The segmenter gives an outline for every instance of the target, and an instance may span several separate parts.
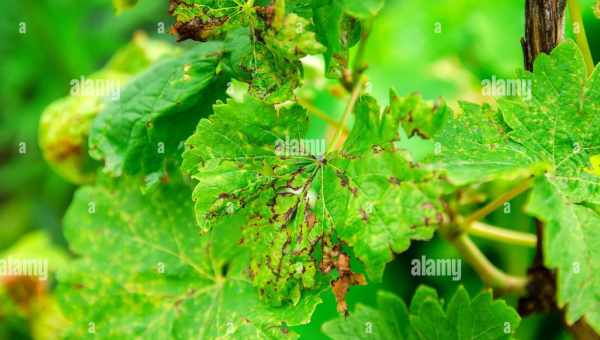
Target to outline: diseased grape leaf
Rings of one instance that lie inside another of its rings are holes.
[[[533,170],[534,174],[545,170],[545,175],[570,200],[576,202],[587,201],[600,204],[600,177],[594,174],[592,160],[600,151],[600,72],[597,68],[588,79],[582,56],[574,42],[569,40],[561,44],[549,55],[542,54],[535,61],[533,73],[521,72],[519,78],[524,90],[521,96],[499,100],[499,108],[502,118],[487,106],[479,108],[469,104],[463,104],[463,113],[449,118],[432,138],[441,145],[441,152],[432,159],[448,171],[450,178],[460,183],[479,181],[515,171]]]
[[[246,277],[248,254],[246,249],[238,244],[241,219],[229,218],[227,229],[216,229],[210,234],[200,235],[194,220],[189,188],[175,180],[143,195],[135,182],[127,178],[113,182],[105,180],[99,186],[79,188],[65,218],[65,234],[72,250],[82,257],[66,270],[60,273],[59,295],[63,308],[73,323],[66,338],[82,338],[90,335],[103,339],[143,338],[148,339],[180,339],[205,338],[259,339],[293,337],[286,327],[306,323],[320,300],[316,294],[307,294],[296,305],[274,308],[261,303],[258,294]]]
[[[184,139],[193,132],[193,128],[199,119],[211,113],[211,104],[218,98],[224,95],[225,82],[216,74],[217,64],[223,52],[223,44],[219,42],[211,42],[198,45],[180,56],[166,59],[155,65],[131,81],[121,92],[118,100],[109,103],[93,122],[89,140],[91,157],[105,161],[105,171],[114,176],[125,174],[142,174],[147,184],[151,186],[167,176],[165,169],[168,162],[179,162],[180,148]]]
[[[316,40],[310,20],[305,18],[307,7],[305,3],[292,2],[290,8],[300,10],[299,14],[286,11],[285,1],[279,0],[268,6],[250,6],[229,1],[198,1],[194,3],[182,2],[172,2],[171,13],[177,21],[174,27],[181,41],[188,38],[203,41],[224,37],[228,54],[226,64],[233,72],[234,77],[249,83],[251,94],[273,103],[283,102],[293,97],[293,90],[299,86],[302,79],[302,66],[299,60],[307,55],[323,53],[325,47]]]
[[[552,184],[546,179],[540,178],[536,183],[526,210],[544,222],[544,231],[543,240],[545,264],[548,268],[557,269],[557,302],[560,308],[566,306],[566,319],[569,324],[573,324],[582,317],[585,317],[588,323],[596,332],[600,333],[600,216],[597,211],[585,206],[569,202],[556,186]]]
[[[392,259],[392,253],[407,250],[412,239],[425,240],[432,236],[435,224],[443,220],[433,183],[434,175],[409,161],[406,153],[395,148],[394,143],[399,137],[399,110],[388,110],[382,115],[374,99],[365,95],[360,99],[355,109],[356,123],[341,151],[325,152],[324,140],[305,140],[307,116],[303,108],[295,104],[275,108],[247,94],[215,105],[214,115],[199,122],[196,132],[187,142],[182,169],[197,181],[193,196],[198,224],[203,231],[228,227],[222,220],[238,215],[245,221],[242,242],[252,248],[251,276],[263,295],[275,305],[287,300],[298,301],[302,290],[320,287],[320,276],[329,276],[334,267],[341,274],[334,283],[339,310],[345,311],[343,296],[347,286],[364,283],[364,279],[354,275],[345,265],[346,251],[341,245],[351,246],[353,254],[365,263],[369,278],[377,280],[382,276],[384,265]]]
[[[307,55],[314,55],[324,53],[324,46],[316,41],[315,33],[309,30],[310,24],[308,20],[293,13],[285,15],[281,20],[281,23],[273,29],[266,32],[264,38],[266,46],[274,52],[274,56],[288,61],[297,60]]]
[[[356,310],[348,318],[329,321],[322,326],[325,334],[334,339],[421,339],[425,340],[474,339],[511,339],[520,323],[520,318],[516,311],[501,300],[493,300],[490,292],[483,292],[472,298],[461,285],[445,308],[434,289],[422,285],[416,291],[409,309],[399,297],[387,292],[379,292],[377,298],[378,309],[357,304]]]
[[[398,96],[395,90],[390,90],[390,108],[399,112],[399,118],[402,122],[402,127],[408,136],[412,136],[417,135],[425,139],[430,138],[434,133],[438,131],[447,118],[452,112],[442,99],[438,99],[432,104],[422,99],[418,93],[403,98]]]

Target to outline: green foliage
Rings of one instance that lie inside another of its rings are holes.
[[[223,51],[223,43],[213,43],[200,45],[177,57],[166,58],[135,79],[124,88],[118,100],[109,103],[94,122],[90,134],[90,155],[96,159],[105,161],[105,170],[115,176],[125,174],[143,174],[146,185],[151,186],[168,176],[166,169],[169,162],[178,162],[180,144],[193,130],[193,126],[201,116],[210,114],[210,103],[221,94],[223,83],[219,81],[216,68]],[[189,114],[195,110],[197,114]],[[148,97],[154,99],[148,102]]]
[[[471,104],[462,104],[463,112],[448,118],[432,138],[441,145],[441,151],[432,157],[436,165],[447,171],[450,179],[459,184],[489,180],[508,174],[531,174],[538,177],[528,208],[529,213],[547,223],[543,233],[544,263],[550,268],[558,268],[558,305],[567,307],[567,322],[573,323],[583,316],[597,332],[600,328],[598,312],[598,272],[595,263],[598,234],[592,226],[600,221],[597,211],[585,205],[600,203],[600,180],[594,160],[600,147],[599,117],[600,85],[598,67],[588,78],[582,56],[574,42],[566,40],[549,55],[540,55],[535,61],[533,73],[524,72],[519,75],[526,81],[531,81],[531,100],[525,96],[499,101],[499,111]]]
[[[600,179],[593,171],[591,160],[600,146],[598,124],[600,113],[597,103],[600,99],[600,89],[598,79],[600,72],[596,71],[588,79],[582,56],[574,42],[566,40],[549,55],[541,55],[536,59],[533,73],[523,72],[518,75],[531,90],[531,95],[526,93],[513,99],[504,99],[499,102],[499,112],[486,107],[464,104],[462,113],[450,117],[433,138],[442,148],[433,159],[449,172],[449,177],[459,183],[478,181],[482,178],[490,179],[508,173],[530,170],[534,173],[544,173],[553,184],[570,200],[576,202],[586,201],[596,203],[600,202]]]
[[[598,211],[582,205],[569,202],[557,186],[545,179],[540,179],[536,184],[532,193],[527,209],[534,216],[545,222],[544,235],[544,245],[545,265],[558,270],[558,286],[557,299],[559,306],[567,308],[566,318],[567,322],[572,324],[584,316],[589,324],[600,334],[600,301],[597,297],[600,292],[600,264],[597,260],[600,256],[600,249],[598,245],[600,238],[600,216]]]
[[[334,265],[331,258],[340,240],[351,247],[355,255],[363,262],[370,278],[380,280],[385,264],[392,259],[392,252],[402,252],[408,248],[412,239],[423,240],[432,237],[433,225],[443,220],[430,180],[434,178],[429,172],[410,162],[405,153],[394,146],[399,137],[398,116],[412,109],[411,105],[389,108],[381,117],[379,107],[371,97],[363,96],[357,105],[355,125],[342,150],[310,154],[316,150],[304,140],[307,118],[305,111],[297,104],[278,108],[245,94],[240,100],[232,99],[214,106],[214,115],[200,121],[194,135],[188,140],[182,169],[197,181],[193,196],[198,224],[205,232],[215,228],[228,228],[229,218],[241,218],[245,225],[243,243],[253,248],[251,275],[263,294],[278,305],[285,299],[297,304],[302,289],[315,288],[319,272],[327,275]]]
[[[283,102],[291,97],[294,89],[298,87],[302,78],[301,58],[309,54],[318,54],[324,52],[324,47],[316,39],[315,33],[311,29],[311,22],[302,16],[306,13],[304,4],[292,1],[287,7],[299,11],[295,13],[286,11],[286,1],[280,0],[268,6],[253,6],[254,1],[241,2],[231,1],[172,1],[170,10],[177,20],[174,28],[180,40],[190,39],[202,41],[225,38],[226,48],[230,53],[226,63],[233,72],[235,77],[249,82],[252,94],[273,103]]]
[[[326,73],[328,77],[339,78],[343,77],[343,69],[348,67],[349,52],[349,48],[358,42],[360,34],[360,24],[351,16],[347,14],[346,2],[338,0],[316,0],[313,4],[314,19],[316,32],[320,42],[326,46],[328,51],[324,54],[326,65]]]
[[[224,337],[246,339],[272,338],[285,336],[287,325],[305,324],[320,299],[313,294],[294,307],[284,309],[274,308],[261,304],[255,291],[245,275],[248,252],[237,244],[239,223],[232,222],[229,229],[206,235],[199,235],[193,216],[190,190],[175,177],[170,183],[151,193],[142,194],[134,181],[121,180],[117,181],[105,180],[93,187],[84,187],[78,191],[65,219],[65,233],[72,250],[83,257],[62,274],[60,295],[63,306],[74,323],[67,338],[81,338],[93,329],[96,336],[103,339],[124,338],[133,334],[154,339],[187,339],[198,336],[206,338]]]
[[[175,48],[161,42],[149,40],[144,34],[137,34],[132,42],[117,52],[103,69],[87,77],[71,80],[71,92],[70,96],[60,99],[49,105],[42,114],[39,130],[39,140],[44,156],[57,172],[70,181],[79,184],[92,181],[99,164],[89,157],[87,141],[89,135],[92,122],[97,115],[120,96],[120,87],[128,82],[131,78],[163,57],[174,54]]]
[[[399,297],[387,292],[380,291],[377,296],[377,309],[362,305],[358,305],[350,317],[327,322],[323,327],[323,331],[330,337],[334,339],[422,339],[426,340],[439,339],[510,339],[519,325],[521,320],[515,310],[507,305],[503,300],[493,300],[491,292],[483,292],[472,298],[461,285],[448,303],[444,311],[444,303],[439,299],[435,290],[425,286],[419,286],[413,298],[409,309]]]
[[[322,332],[335,339],[508,339],[513,337],[522,320],[507,302],[485,290],[471,298],[461,285],[447,304],[432,288],[420,286],[408,306],[394,293],[378,292],[377,309],[354,303],[375,294],[386,275],[401,292],[419,278],[409,277],[401,259],[390,266],[395,256],[417,245],[410,253],[452,254],[447,245],[453,244],[487,285],[521,295],[538,287],[495,268],[469,238],[469,215],[487,200],[492,201],[509,179],[536,177],[529,201],[516,204],[517,217],[502,217],[507,224],[543,222],[543,264],[556,274],[556,300],[543,301],[560,308],[567,325],[584,322],[600,332],[598,257],[600,210],[599,70],[587,76],[581,54],[573,41],[565,41],[550,54],[537,57],[533,73],[517,73],[525,92],[492,105],[461,102],[454,113],[441,98],[430,104],[417,94],[402,97],[390,90],[388,106],[380,107],[371,90],[383,85],[365,67],[382,63],[402,64],[420,78],[434,76],[461,78],[465,97],[472,98],[473,80],[502,68],[495,64],[507,54],[499,50],[492,57],[467,46],[482,39],[495,48],[496,44],[472,26],[478,19],[465,11],[477,1],[385,4],[380,0],[169,0],[163,8],[175,19],[170,31],[180,41],[189,40],[179,48],[140,36],[115,54],[102,70],[66,65],[66,69],[85,71],[91,81],[120,81],[116,98],[97,93],[81,96],[74,94],[50,104],[42,115],[38,134],[42,152],[52,167],[69,181],[86,186],[78,189],[64,219],[64,235],[75,259],[69,260],[44,237],[33,237],[8,254],[27,256],[37,252],[52,261],[52,272],[58,269],[58,285],[40,285],[42,294],[24,302],[13,297],[15,283],[25,286],[30,277],[0,281],[0,336],[51,338],[250,339],[295,338],[317,330],[326,319]],[[408,28],[404,35],[366,45],[369,34],[389,30],[389,25],[377,26],[376,17],[392,18]],[[113,0],[118,14],[138,3],[134,0]],[[514,233],[486,234],[478,223],[478,234],[508,242]],[[465,286],[481,288],[480,279],[465,270]],[[506,263],[509,251],[485,250]],[[161,35],[164,21],[152,16],[151,24]],[[487,10],[510,9],[513,5],[481,5]],[[445,33],[468,25],[466,36]],[[347,103],[340,122],[333,121],[343,103]],[[133,16],[147,1],[118,17]],[[422,55],[435,60],[407,62]],[[385,78],[409,79],[390,72]],[[406,54],[406,45],[416,45]]]

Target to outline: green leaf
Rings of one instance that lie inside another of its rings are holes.
[[[313,4],[313,19],[317,36],[319,40],[328,50],[324,53],[326,65],[326,75],[331,78],[338,78],[342,77],[343,69],[348,67],[349,52],[349,48],[358,42],[360,35],[360,24],[351,16],[346,13],[345,8],[345,2],[340,0],[316,0]]]
[[[155,183],[161,178],[165,181],[167,174],[165,170],[167,162],[179,162],[180,146],[183,141],[192,131],[199,118],[211,114],[210,105],[225,92],[223,81],[216,74],[217,64],[223,51],[223,43],[213,42],[199,45],[180,56],[167,59],[155,65],[136,78],[123,89],[118,100],[109,103],[94,121],[90,135],[90,154],[96,159],[105,161],[105,171],[114,176],[125,174],[143,174],[148,185]]]
[[[318,39],[328,50],[324,53],[326,65],[326,75],[331,78],[341,78],[345,69],[349,67],[349,49],[359,41],[361,33],[361,26],[360,22],[371,19],[377,15],[384,5],[384,0],[317,0],[313,2],[313,20]]]
[[[233,72],[234,77],[248,83],[250,93],[266,101],[273,103],[283,102],[292,98],[294,89],[299,86],[302,78],[302,66],[299,59],[305,55],[299,50],[300,46],[292,40],[284,41],[279,41],[275,38],[276,33],[265,33],[265,39],[273,46],[251,40],[250,28],[242,27],[228,32],[225,42],[228,53],[227,65]],[[307,46],[303,47],[309,50],[314,47]],[[298,55],[290,54],[298,52]]]
[[[278,57],[288,60],[296,60],[308,55],[314,55],[323,53],[325,49],[316,39],[314,32],[307,30],[311,22],[293,13],[284,16],[281,27],[267,31],[264,38],[265,42],[269,49],[273,50]]]
[[[120,92],[120,86],[127,83],[135,75],[141,72],[161,58],[175,54],[177,50],[170,45],[163,42],[149,39],[145,34],[136,33],[132,42],[118,50],[103,69],[89,76],[71,80],[71,94],[67,97],[59,99],[47,106],[42,115],[39,126],[39,142],[45,158],[58,173],[71,182],[79,184],[91,182],[95,176],[99,163],[89,157],[87,143],[93,119],[106,107],[107,101],[116,100]]]
[[[442,167],[447,169],[451,178],[460,183],[487,180],[507,173],[529,171],[536,173],[543,171],[552,183],[557,186],[564,195],[574,202],[586,201],[600,203],[600,178],[594,171],[592,160],[600,149],[600,71],[596,71],[587,79],[583,58],[574,41],[566,41],[560,45],[549,55],[542,54],[535,60],[534,73],[522,72],[519,78],[525,92],[519,97],[499,100],[499,106],[502,118],[487,106],[480,108],[471,104],[465,104],[461,115],[449,118],[433,139],[441,145],[441,152],[433,158]]]
[[[545,264],[548,268],[557,269],[557,301],[560,308],[566,307],[566,319],[569,324],[573,324],[582,317],[585,317],[588,323],[596,332],[600,333],[600,269],[600,227],[600,215],[594,210],[582,205],[572,203],[565,199],[559,188],[546,179],[539,179],[536,183],[526,210],[544,222],[543,246]]]
[[[171,183],[143,195],[134,181],[124,179],[114,182],[106,181],[95,187],[84,187],[77,192],[65,218],[65,235],[73,251],[82,257],[67,270],[60,273],[59,297],[66,314],[72,318],[73,326],[66,338],[80,338],[89,336],[90,332],[102,339],[141,337],[151,339],[229,338],[240,339],[280,338],[289,335],[285,327],[306,323],[320,300],[316,295],[308,295],[294,306],[272,308],[260,303],[257,293],[246,277],[248,252],[238,244],[240,220],[233,218],[228,221],[229,228],[205,235],[199,235],[193,216],[189,188],[173,179]]]
[[[320,274],[328,276],[331,270],[340,264],[334,259],[347,256],[340,248],[339,239],[352,248],[353,254],[365,263],[369,277],[377,280],[382,276],[384,265],[392,259],[392,253],[407,250],[412,239],[425,240],[432,236],[435,224],[443,220],[432,185],[433,175],[409,161],[406,153],[394,147],[399,127],[396,110],[386,110],[383,116],[376,102],[367,95],[359,100],[355,112],[357,116],[354,128],[341,151],[325,153],[324,140],[305,140],[307,117],[305,110],[295,104],[276,108],[246,94],[242,99],[232,99],[214,106],[215,115],[200,121],[196,133],[188,140],[182,169],[198,182],[193,195],[197,220],[202,230],[228,227],[222,220],[232,216],[241,216],[245,221],[243,242],[253,249],[251,276],[265,297],[276,304],[288,300],[297,301],[302,289],[318,289]],[[363,282],[361,278],[352,275],[348,268],[347,275],[338,275],[338,286],[334,289],[343,311],[342,285]]]
[[[511,140],[508,134],[508,129],[497,112],[488,105],[481,106],[462,102],[461,106],[462,112],[447,115],[444,123],[435,133],[433,139],[435,143],[433,159],[437,166],[447,171],[449,179],[454,183],[459,185],[476,181],[484,181],[504,176],[515,175],[516,170],[525,169],[536,161],[534,156],[528,154],[523,146]]]
[[[235,78],[248,82],[250,86],[250,93],[272,103],[280,103],[292,98],[294,89],[300,86],[302,78],[302,65],[299,60],[309,54],[319,54],[324,52],[324,46],[318,42],[310,20],[304,17],[310,9],[307,3],[293,1],[287,9],[297,10],[297,13],[286,11],[285,1],[277,1],[267,6],[253,6],[249,3],[242,4],[231,1],[198,1],[192,3],[182,2],[173,7],[171,11],[177,21],[174,27],[180,40],[191,39],[203,41],[225,37],[225,48],[229,53],[225,63],[233,72]]]
[[[410,332],[409,314],[406,306],[400,298],[393,294],[382,291],[377,292],[377,301],[378,309],[373,308],[359,304],[348,318],[334,320],[326,322],[322,327],[324,333],[331,338],[335,340],[340,339],[374,339],[378,340],[397,339],[408,339]]]
[[[528,153],[551,165],[549,176],[552,182],[559,187],[561,191],[573,201],[587,201],[600,203],[600,177],[588,172],[591,165],[590,158],[600,151],[600,73],[597,68],[588,80],[583,58],[576,44],[572,41],[567,41],[555,49],[550,56],[542,55],[537,58],[534,67],[534,74],[524,72],[521,77],[532,82],[533,94],[532,100],[502,101],[501,107],[506,123],[514,130],[509,133],[511,138],[525,147]]]
[[[348,318],[329,321],[323,325],[323,331],[333,339],[420,339],[429,340],[438,339],[442,340],[453,339],[511,339],[520,323],[520,318],[516,311],[501,300],[493,300],[491,292],[483,292],[472,298],[461,285],[444,310],[443,302],[438,298],[435,290],[421,285],[416,291],[409,310],[401,299],[389,293],[378,292],[378,309],[358,305],[354,313]]]
[[[402,127],[408,136],[418,136],[422,138],[430,138],[437,132],[452,113],[450,109],[443,100],[437,100],[433,105],[425,101],[417,94],[402,98],[398,96],[394,89],[390,93],[390,109],[394,110],[398,112],[398,118],[402,123]]]
[[[529,213],[546,222],[543,238],[545,263],[548,267],[558,269],[558,300],[560,307],[567,305],[567,320],[572,324],[584,315],[596,330],[600,329],[598,310],[598,277],[595,263],[598,234],[592,226],[597,226],[600,221],[595,211],[583,205],[600,203],[600,179],[597,164],[600,142],[600,73],[597,67],[592,75],[587,77],[583,59],[575,43],[567,40],[548,55],[542,54],[535,61],[533,73],[523,72],[520,77],[532,90],[532,94],[499,101],[501,115],[487,106],[480,107],[472,104],[463,104],[463,114],[449,118],[433,137],[441,146],[441,153],[433,158],[438,165],[447,170],[451,180],[461,184],[493,179],[506,174],[532,173],[538,176],[528,209]],[[573,272],[578,265],[578,273]]]

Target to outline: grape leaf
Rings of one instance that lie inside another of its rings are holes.
[[[170,45],[163,42],[151,40],[145,34],[136,33],[132,42],[119,49],[103,69],[89,76],[71,80],[71,94],[48,105],[42,114],[39,129],[39,141],[45,158],[56,171],[71,182],[79,184],[93,181],[97,169],[100,164],[89,157],[87,144],[92,122],[105,106],[107,101],[116,100],[120,91],[120,86],[127,83],[130,79],[163,57],[175,54],[177,50]],[[95,83],[100,84],[94,87],[87,85]]]
[[[406,305],[400,298],[393,294],[382,291],[377,292],[377,300],[378,310],[361,304],[356,306],[354,311],[347,318],[329,321],[322,325],[323,332],[332,339],[375,339],[379,340],[396,339],[400,340],[409,338],[409,334],[413,334],[410,329],[409,318],[409,314]]]
[[[211,42],[196,46],[179,57],[169,58],[155,65],[129,83],[122,91],[119,99],[108,104],[93,122],[89,140],[91,157],[105,161],[105,171],[114,176],[125,174],[143,174],[148,185],[154,184],[166,176],[165,162],[178,161],[180,153],[178,150],[182,142],[192,131],[199,118],[210,114],[210,104],[224,93],[224,82],[216,73],[217,64],[223,51],[223,44],[219,42]]]
[[[235,78],[248,82],[252,94],[273,103],[283,102],[293,97],[293,90],[299,86],[302,78],[302,66],[299,60],[306,55],[323,53],[324,47],[317,40],[310,21],[302,16],[306,11],[306,4],[293,2],[291,8],[300,10],[300,13],[286,12],[285,1],[279,0],[268,6],[249,6],[249,3],[241,4],[230,1],[198,1],[194,3],[182,2],[172,2],[171,14],[175,16],[177,21],[174,27],[180,40],[191,39],[203,41],[225,37],[227,51],[229,52],[226,64],[233,72]]]
[[[378,309],[359,305],[349,318],[330,321],[323,325],[323,332],[334,339],[448,339],[510,339],[520,324],[520,318],[515,310],[507,305],[503,300],[493,300],[490,292],[483,292],[471,299],[465,289],[461,285],[457,290],[444,311],[443,305],[434,289],[421,285],[416,291],[409,310],[400,298],[390,293],[384,292],[379,292],[377,297]]]
[[[550,55],[540,55],[535,61],[533,73],[524,72],[520,75],[526,83],[530,80],[532,91],[530,101],[527,96],[498,101],[502,117],[487,107],[479,108],[471,104],[465,104],[463,114],[457,117],[450,117],[434,136],[434,140],[442,144],[442,152],[434,157],[435,161],[448,171],[451,179],[461,183],[474,182],[494,178],[504,173],[530,171],[537,175],[537,181],[529,207],[529,212],[547,223],[544,233],[544,256],[547,267],[558,269],[558,301],[561,306],[567,305],[568,321],[572,323],[584,315],[596,330],[600,329],[597,299],[599,285],[594,260],[598,256],[595,252],[598,235],[591,226],[599,222],[598,217],[594,211],[584,206],[585,202],[596,204],[600,202],[600,178],[597,171],[597,162],[600,145],[600,74],[597,67],[588,78],[582,56],[574,42],[566,41],[553,50]],[[574,273],[574,266],[581,266],[578,273]]]
[[[341,151],[324,153],[324,141],[304,139],[307,119],[306,112],[296,104],[276,108],[246,94],[242,97],[214,105],[214,115],[200,121],[195,134],[187,142],[182,169],[197,181],[193,196],[198,224],[202,230],[228,227],[220,220],[232,216],[241,216],[246,221],[243,241],[253,249],[251,275],[265,297],[277,304],[289,299],[296,302],[302,290],[319,287],[319,274],[328,275],[335,266],[339,275],[334,285],[339,309],[344,310],[343,296],[348,285],[365,283],[362,278],[355,275],[344,265],[347,254],[340,248],[339,239],[352,248],[353,254],[365,263],[367,272],[372,279],[380,279],[385,264],[392,259],[392,252],[402,252],[408,248],[412,239],[424,240],[432,237],[434,225],[443,219],[431,185],[434,175],[410,162],[404,152],[395,148],[394,143],[398,138],[398,116],[402,110],[386,110],[383,117],[375,100],[365,95],[357,102],[355,126]]]
[[[324,53],[326,65],[326,75],[331,78],[342,78],[344,70],[348,68],[349,56],[349,49],[357,43],[360,37],[361,31],[361,21],[366,21],[376,16],[383,7],[385,1],[381,0],[316,0],[313,4],[313,19],[318,39],[328,50]]]
[[[440,99],[431,104],[421,98],[420,94],[415,94],[402,98],[398,96],[395,90],[390,90],[390,108],[398,111],[402,126],[408,136],[418,135],[420,137],[425,139],[430,138],[433,134],[439,130],[446,120],[451,111],[444,101]]]
[[[82,338],[91,334],[103,339],[139,337],[153,339],[227,338],[252,339],[278,338],[294,335],[287,331],[287,326],[307,323],[320,299],[315,295],[307,295],[294,306],[273,308],[260,303],[258,295],[245,275],[248,255],[244,247],[237,244],[240,220],[230,219],[228,229],[204,235],[198,234],[189,197],[191,189],[175,180],[143,195],[134,181],[126,179],[113,182],[103,179],[101,186],[79,188],[65,218],[65,234],[72,250],[82,257],[66,270],[59,274],[59,296],[66,313],[72,318],[73,326],[66,338]]]
[[[548,268],[557,269],[557,302],[560,308],[566,306],[566,320],[571,325],[584,316],[589,324],[596,332],[600,333],[600,277],[600,264],[598,260],[600,256],[600,215],[591,208],[567,201],[559,188],[545,179],[539,179],[536,183],[526,210],[544,222],[543,246],[545,264]]]
[[[435,133],[433,139],[436,143],[433,159],[439,166],[447,171],[449,179],[454,183],[459,185],[476,181],[483,181],[514,174],[515,170],[526,168],[534,163],[535,159],[527,153],[523,146],[511,140],[507,134],[508,130],[498,112],[493,109],[488,105],[481,106],[464,102],[460,104],[462,112],[448,115],[443,123]]]
[[[498,101],[502,119],[488,107],[478,108],[469,104],[463,104],[463,114],[450,117],[433,139],[441,145],[441,152],[433,158],[440,166],[447,169],[451,178],[461,183],[479,181],[512,172],[530,170],[537,174],[542,169],[546,176],[566,197],[575,202],[586,201],[600,203],[600,177],[594,174],[592,160],[600,148],[600,73],[597,68],[590,77],[586,76],[585,65],[581,54],[573,41],[564,41],[549,55],[542,54],[535,61],[533,73],[521,72],[519,78],[525,86],[531,88],[532,94]]]
[[[522,73],[523,79],[532,81],[533,97],[531,101],[522,100],[504,100],[501,105],[505,120],[512,130],[509,134],[511,138],[525,147],[529,153],[550,164],[552,168],[548,175],[552,182],[559,187],[562,192],[573,201],[587,201],[600,203],[600,177],[592,174],[587,170],[591,167],[590,158],[600,151],[600,84],[600,73],[597,68],[588,79],[583,58],[576,44],[572,41],[567,41],[556,48],[550,56],[542,55],[535,60],[534,73]]]
[[[315,0],[313,4],[313,19],[318,39],[327,49],[324,54],[326,65],[326,75],[331,78],[341,78],[344,68],[348,68],[349,48],[356,44],[360,37],[360,25],[356,19],[348,14],[345,10],[345,2],[340,0]]]

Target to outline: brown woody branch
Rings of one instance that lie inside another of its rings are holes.
[[[564,36],[564,16],[566,4],[566,0],[526,0],[525,11],[525,36],[521,40],[524,56],[525,70],[533,71],[533,63],[536,57],[541,53],[548,53],[561,42]]]

